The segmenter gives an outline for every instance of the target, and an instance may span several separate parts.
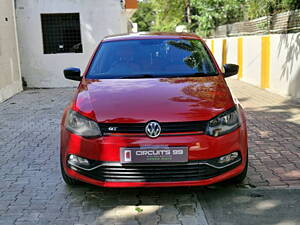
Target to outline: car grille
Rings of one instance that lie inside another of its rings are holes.
[[[198,121],[196,122],[177,122],[159,123],[161,127],[161,133],[173,133],[192,132],[197,132],[204,133],[207,125],[207,121]],[[146,123],[101,123],[99,124],[101,131],[104,135],[114,133],[138,133],[143,134],[145,133],[145,129]]]
[[[187,163],[181,164],[154,164],[124,165],[117,163],[104,163],[99,167],[90,171],[83,170],[76,167],[76,171],[81,174],[94,179],[102,181],[113,182],[167,182],[184,181],[188,181],[201,180],[211,178],[222,174],[238,166],[241,162],[241,159],[233,164],[221,169],[218,169],[211,166],[205,164],[201,164],[201,161],[191,161]]]

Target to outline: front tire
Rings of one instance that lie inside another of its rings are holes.
[[[62,161],[61,163],[60,161],[61,167],[61,174],[63,179],[66,184],[72,186],[80,184],[81,182],[68,176],[65,171],[63,167]]]

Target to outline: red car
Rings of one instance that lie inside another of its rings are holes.
[[[202,39],[193,34],[183,33],[139,33],[126,35],[110,36],[101,41],[84,73],[80,75],[80,69],[70,67],[63,72],[67,79],[80,81],[74,99],[64,112],[61,125],[61,158],[62,176],[67,184],[76,184],[80,181],[106,187],[153,187],[207,185],[229,179],[236,182],[241,182],[247,174],[248,156],[246,121],[243,109],[237,100],[233,98],[224,78],[238,73],[238,66],[233,64],[224,64],[224,73],[220,70],[214,58]]]

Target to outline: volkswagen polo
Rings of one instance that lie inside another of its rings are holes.
[[[222,71],[218,66],[213,56],[202,39],[194,34],[182,33],[138,33],[128,35],[108,36],[100,42],[83,75],[78,68],[69,68],[64,70],[65,78],[80,82],[73,99],[64,112],[61,124],[61,153],[60,151],[62,177],[67,184],[76,184],[83,182],[106,187],[150,187],[207,185],[226,180],[241,182],[246,176],[248,163],[246,122],[244,112],[238,100],[233,97],[224,78],[237,74],[239,66],[227,63]]]

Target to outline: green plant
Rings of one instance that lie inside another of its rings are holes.
[[[153,25],[150,30],[157,31],[175,31],[177,25],[183,24],[184,22],[185,6],[185,2],[182,0],[150,0],[155,16],[155,20]]]
[[[260,17],[271,15],[282,11],[282,0],[247,0],[246,3],[246,12],[248,19],[254,19]]]
[[[152,8],[152,6],[150,2],[139,2],[138,9],[131,19],[132,21],[138,24],[138,27],[139,31],[150,31],[152,24],[155,20],[155,14]]]
[[[137,22],[139,27],[139,31],[174,31],[178,25],[187,24],[189,29],[204,36],[208,36],[212,30],[221,25],[232,23],[246,19],[253,19],[264,16],[272,15],[276,13],[289,10],[300,9],[300,0],[148,0],[139,3],[139,8],[132,18],[132,22]],[[261,23],[258,27],[266,28],[269,24]]]
[[[143,2],[139,2],[139,7],[136,13],[132,16],[132,21],[138,24],[139,31],[175,31],[176,26],[180,25],[185,24],[185,14],[186,0],[150,0]]]
[[[206,37],[210,32],[211,30],[218,26],[223,24],[235,22],[241,20],[243,17],[243,11],[241,10],[244,0],[200,0],[202,1],[196,0],[191,0],[191,5],[193,13],[192,17],[197,26],[193,26],[194,31],[198,32]]]
[[[286,10],[291,10],[300,9],[300,1],[298,0],[282,0],[282,8]]]
[[[136,211],[139,213],[143,212],[143,209],[139,207],[136,207],[135,210]]]

